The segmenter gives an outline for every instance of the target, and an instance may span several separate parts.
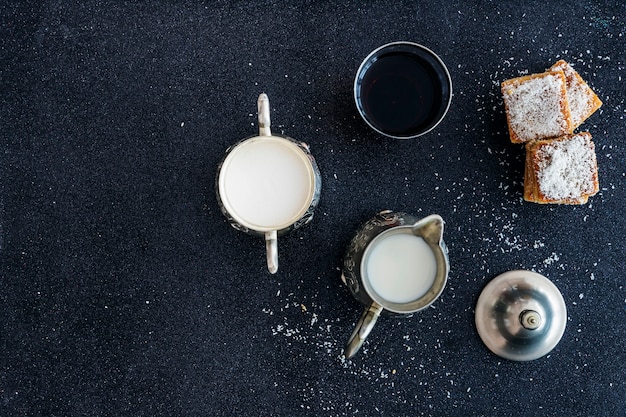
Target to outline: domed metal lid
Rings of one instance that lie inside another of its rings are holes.
[[[477,330],[482,340],[491,351],[504,358],[517,361],[527,361],[537,359],[547,354],[558,344],[565,330],[567,315],[565,303],[561,294],[556,286],[544,276],[534,272],[523,270],[505,272],[493,279],[483,290],[476,305],[475,320]]]

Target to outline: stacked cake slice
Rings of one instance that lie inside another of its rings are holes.
[[[586,203],[589,196],[596,194],[599,188],[597,166],[594,145],[588,132],[573,134],[572,132],[602,105],[602,102],[575,70],[567,62],[560,60],[544,73],[529,75],[504,81],[501,85],[510,137],[512,143],[524,143],[527,151],[524,181],[524,200],[538,203],[577,204]]]

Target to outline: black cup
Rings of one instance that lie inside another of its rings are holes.
[[[450,75],[443,61],[431,50],[421,45],[410,42],[395,42],[381,46],[369,54],[361,64],[357,72],[354,85],[354,95],[357,109],[367,124],[375,130],[386,136],[399,139],[415,138],[429,132],[439,124],[447,112],[452,99],[452,84]]]

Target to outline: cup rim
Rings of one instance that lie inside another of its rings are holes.
[[[353,94],[354,102],[361,117],[366,123],[370,127],[377,132],[387,137],[403,140],[416,138],[424,135],[430,132],[438,126],[445,117],[451,105],[453,93],[453,87],[451,75],[447,67],[441,58],[433,51],[429,48],[419,43],[408,41],[395,41],[380,46],[373,50],[363,59],[356,72],[353,85]],[[441,65],[450,90],[445,108],[443,112],[435,123],[426,130],[410,135],[395,135],[383,131],[371,123],[366,116],[359,105],[358,88],[360,78],[365,66],[368,64],[372,57],[379,53],[382,50],[390,48],[399,45],[405,45],[418,48],[430,55]]]
[[[434,282],[427,292],[422,296],[415,300],[405,303],[396,303],[390,302],[381,297],[372,289],[367,276],[365,272],[366,268],[365,264],[374,246],[380,241],[392,234],[404,233],[418,236],[413,233],[413,225],[400,225],[385,230],[373,238],[367,245],[364,251],[361,259],[359,272],[364,290],[372,300],[390,312],[401,314],[410,314],[425,309],[434,303],[442,293],[447,282],[448,268],[447,264],[444,260],[444,270],[439,259],[438,252],[445,260],[445,253],[441,246],[426,242],[432,250],[437,262],[437,269]]]
[[[224,157],[218,172],[218,196],[221,202],[222,207],[234,221],[248,229],[263,233],[273,231],[279,231],[287,229],[299,221],[304,216],[310,208],[315,198],[315,167],[306,153],[300,147],[296,142],[289,138],[277,135],[265,136],[255,135],[240,141],[228,149],[227,153]],[[288,221],[275,225],[267,226],[256,224],[243,218],[233,207],[231,203],[228,199],[228,195],[225,184],[225,171],[236,154],[237,150],[256,141],[274,141],[286,145],[296,153],[307,168],[308,183],[309,189],[307,199],[295,216]]]

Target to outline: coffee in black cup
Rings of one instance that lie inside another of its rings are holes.
[[[444,117],[450,105],[452,93],[452,85],[450,75],[444,63],[434,52],[424,46],[410,42],[394,42],[377,48],[367,56],[358,69],[354,85],[354,95],[358,111],[368,125],[383,135],[400,139],[406,139],[420,136],[434,129]]]

